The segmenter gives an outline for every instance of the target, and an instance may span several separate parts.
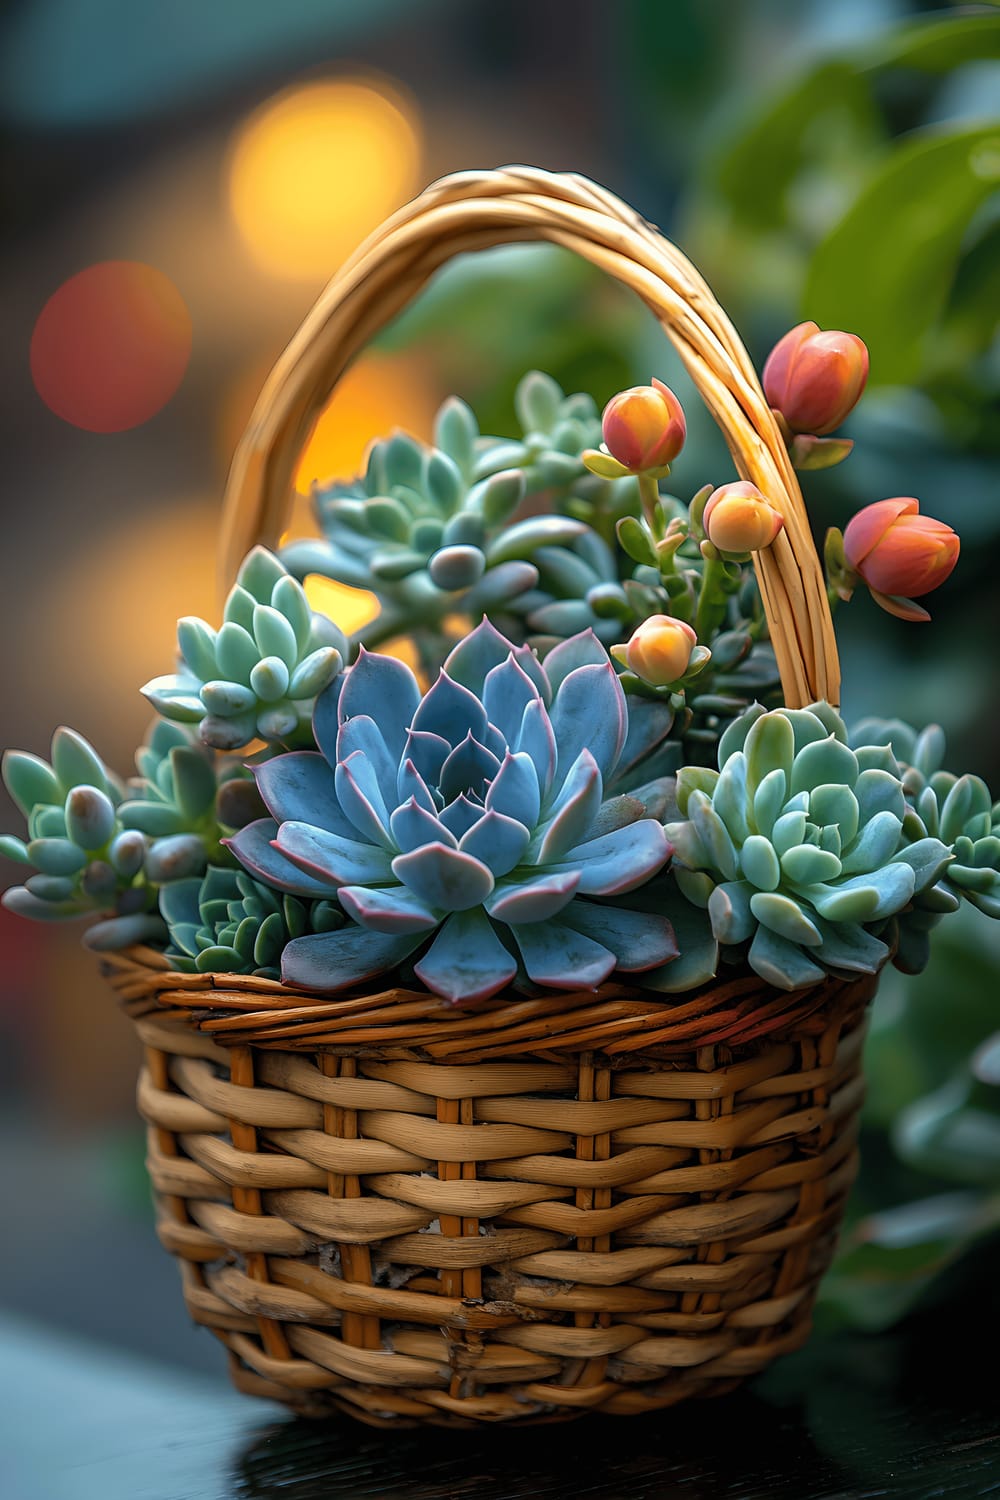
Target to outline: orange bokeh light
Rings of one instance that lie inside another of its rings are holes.
[[[416,110],[394,83],[380,78],[358,76],[318,81],[293,87],[267,101],[242,127],[234,144],[229,171],[229,196],[234,219],[256,261],[269,273],[283,277],[315,280],[330,275],[366,234],[417,190],[420,172],[421,135]]]
[[[192,339],[191,317],[179,290],[164,273],[139,261],[102,261],[70,277],[51,296],[37,319],[30,344],[30,367],[36,390],[45,404],[64,421],[90,432],[111,433],[139,426],[162,409],[178,389],[189,361]]]

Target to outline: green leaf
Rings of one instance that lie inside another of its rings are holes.
[[[750,897],[750,910],[760,923],[791,943],[818,947],[822,941],[822,936],[818,928],[798,902],[778,892],[763,892],[757,891]]]
[[[807,73],[797,75],[794,84],[775,100],[769,95],[766,110],[734,132],[730,145],[715,167],[715,182],[740,222],[761,231],[780,228],[785,220],[787,195],[797,175],[811,162],[817,130],[848,122],[859,136],[871,139],[878,129],[868,85],[849,61],[839,60],[827,61]]]
[[[964,63],[1000,57],[1000,15],[994,14],[935,16],[909,22],[887,32],[864,44],[859,56],[862,66],[872,70],[890,67],[905,67],[933,74],[947,73]]]
[[[1000,123],[945,131],[938,128],[913,133],[898,146],[868,182],[847,213],[814,252],[801,305],[821,326],[860,330],[870,350],[872,383],[906,384],[920,377],[925,338],[944,308],[966,230],[974,214],[1000,184]]]
[[[220,629],[216,642],[216,654],[220,675],[233,682],[248,687],[251,672],[261,655],[252,635],[243,626],[227,621]]]
[[[64,792],[68,792],[72,787],[85,784],[95,787],[104,792],[108,790],[107,773],[103,763],[89,742],[76,732],[64,726],[55,731],[52,741],[52,765]]]
[[[515,392],[514,403],[518,419],[525,432],[550,432],[557,422],[564,397],[561,389],[554,379],[543,372],[536,370],[525,375],[519,383]]]
[[[207,814],[214,805],[216,790],[216,778],[214,769],[204,753],[193,747],[178,746],[170,752],[170,758],[176,803],[188,823],[195,824]]]
[[[459,398],[453,395],[442,405],[436,417],[434,438],[436,446],[451,459],[467,482],[471,480],[474,462],[474,443],[479,434],[477,422],[470,408]]]
[[[218,675],[215,653],[215,632],[200,618],[191,616],[179,619],[177,626],[178,647],[186,665],[201,682],[210,680]]]
[[[45,761],[30,752],[9,751],[4,754],[2,765],[3,779],[9,793],[23,814],[27,817],[35,806],[62,803],[64,795],[54,771]]]

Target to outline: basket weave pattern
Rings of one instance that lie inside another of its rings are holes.
[[[138,1105],[149,1126],[149,1163],[162,1242],[180,1261],[189,1312],[228,1345],[236,1385],[315,1415],[340,1407],[377,1424],[553,1420],[589,1409],[630,1414],[725,1390],[805,1339],[815,1287],[830,1258],[846,1191],[852,1178],[866,986],[830,981],[805,994],[774,996],[751,974],[673,1005],[617,987],[510,1004],[462,1017],[433,997],[406,991],[332,1001],[256,980],[240,995],[220,976],[180,976],[134,954],[108,956],[107,969],[146,1046]]]

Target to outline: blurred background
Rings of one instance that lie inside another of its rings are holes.
[[[0,519],[0,575],[6,631],[0,662],[1,743],[46,755],[53,727],[72,724],[124,775],[149,722],[138,684],[172,668],[176,616],[217,617],[213,547],[227,463],[268,370],[340,260],[386,215],[443,172],[517,162],[587,173],[612,188],[678,242],[706,274],[758,361],[801,318],[860,333],[872,352],[870,391],[845,428],[857,450],[840,469],[803,477],[817,536],[868,501],[909,493],[963,534],[961,565],[932,601],[933,623],[907,627],[860,597],[838,617],[849,719],[873,711],[946,726],[952,769],[976,771],[1000,792],[996,657],[1000,523],[1000,11],[988,4],[933,8],[904,0],[576,0],[509,0],[501,6],[446,0],[247,0],[132,8],[113,0],[21,0],[0,17],[0,158],[7,215],[0,262],[0,364],[5,492]],[[153,1238],[134,1103],[134,1042],[71,928],[33,926],[0,913],[0,1200],[15,1207],[0,1245],[0,1299],[37,1319],[223,1376],[219,1350],[185,1323],[174,1267]],[[924,977],[886,976],[872,1027],[863,1168],[841,1257],[825,1288],[819,1327],[884,1328],[923,1302],[971,1296],[1000,1240],[1000,942],[987,919],[950,920]],[[556,249],[515,247],[456,262],[348,374],[301,461],[297,482],[356,472],[367,440],[398,426],[428,437],[434,409],[451,390],[470,401],[487,431],[508,431],[517,377],[536,366],[599,401],[656,373],[678,389],[690,415],[690,440],[673,474],[679,494],[731,478],[730,461],[659,330],[629,295]],[[20,834],[21,820],[1,789],[0,827]],[[1,861],[0,884],[16,883],[16,867]]]

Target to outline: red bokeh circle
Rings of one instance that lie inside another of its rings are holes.
[[[37,319],[30,344],[30,368],[38,395],[57,416],[78,427],[98,434],[122,431],[142,424],[162,409],[179,387],[191,354],[192,320],[180,292],[166,274],[147,264],[129,261],[104,261],[91,266],[69,278],[50,297]]]

